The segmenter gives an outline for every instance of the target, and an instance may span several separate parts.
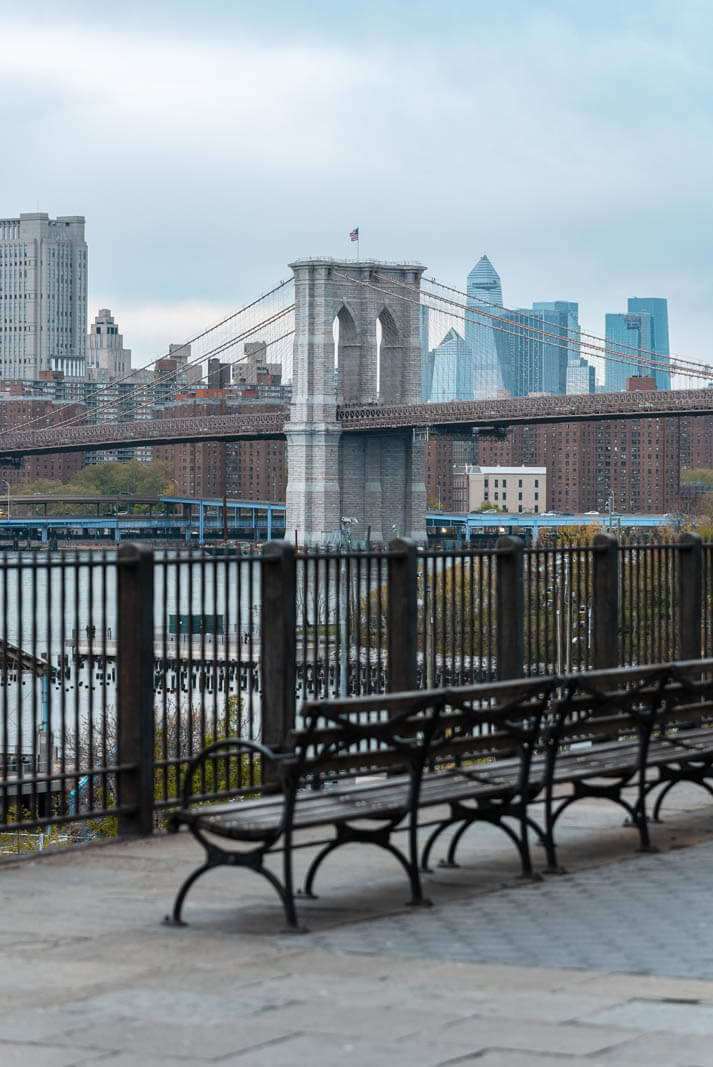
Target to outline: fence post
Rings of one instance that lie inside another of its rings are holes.
[[[702,590],[702,539],[697,533],[685,532],[679,536],[679,639],[678,658],[683,661],[701,658]]]
[[[123,544],[118,551],[118,641],[117,645],[118,663],[118,763],[123,769],[119,772],[118,799],[120,807],[128,807],[128,811],[119,815],[118,832],[122,835],[150,834],[153,829],[154,784],[153,779],[154,735],[153,688],[154,596],[154,562],[152,549],[136,544]]]
[[[261,564],[261,597],[262,743],[277,751],[283,747],[288,733],[295,726],[296,652],[296,559],[294,546],[284,541],[270,541],[263,546]]]
[[[618,664],[618,542],[612,534],[600,533],[593,538],[592,621],[593,654],[592,661],[594,669],[615,668]]]
[[[388,626],[389,692],[411,691],[417,689],[417,545],[412,539],[398,538],[389,543],[388,574]]]
[[[521,538],[513,536],[500,536],[496,542],[496,633],[497,679],[502,680],[522,677],[524,670],[524,603],[523,580],[524,543]]]

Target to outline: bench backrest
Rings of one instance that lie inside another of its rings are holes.
[[[326,781],[381,772],[398,773],[421,765],[432,768],[511,760],[520,774],[529,773],[532,755],[538,752],[556,753],[573,745],[602,744],[638,737],[642,744],[642,757],[652,734],[713,723],[713,659],[663,665],[605,670],[440,689],[305,703],[302,710],[304,726],[290,734],[289,744],[294,754],[294,771],[318,788]],[[535,793],[547,772],[547,764],[540,760],[530,782],[530,791]]]
[[[295,757],[295,773],[312,780],[314,785],[338,778],[382,772],[398,773],[419,766],[424,768],[451,767],[495,760],[521,761],[541,743],[541,722],[550,701],[553,684],[549,678],[533,682],[512,682],[309,703],[302,708],[304,728],[292,732],[288,741]]]

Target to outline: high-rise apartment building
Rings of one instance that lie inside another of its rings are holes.
[[[123,337],[119,332],[118,327],[109,309],[100,309],[89,331],[87,351],[87,377],[92,381],[107,383],[125,377],[131,371],[131,351],[123,347]]]
[[[38,379],[40,372],[59,371],[70,377],[84,377],[86,363],[87,301],[87,247],[84,234],[85,218],[80,216],[69,216],[52,219],[44,212],[22,214],[17,218],[0,219],[0,375],[6,379]]]
[[[626,380],[631,377],[655,373],[657,389],[670,389],[670,362],[667,301],[663,298],[628,298],[627,313],[606,315],[606,343],[615,358],[607,358],[605,384],[606,391],[620,391],[626,389]]]

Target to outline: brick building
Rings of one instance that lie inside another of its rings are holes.
[[[20,382],[12,382],[5,393],[0,394],[0,432],[12,430],[30,424],[37,429],[43,429],[85,415],[86,409],[83,405],[71,402],[63,403],[35,396]],[[64,482],[85,465],[85,454],[78,452],[58,452],[25,458],[20,467],[0,467],[0,478],[15,488],[42,479]]]

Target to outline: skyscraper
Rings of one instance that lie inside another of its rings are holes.
[[[629,313],[648,312],[651,322],[651,349],[661,357],[660,366],[652,367],[645,373],[655,373],[657,389],[671,389],[668,315],[667,302],[665,298],[650,298],[628,298],[628,307]]]
[[[607,347],[613,349],[617,360],[606,360],[605,388],[609,391],[617,391],[626,389],[626,379],[633,376],[655,375],[657,389],[671,389],[667,299],[652,298],[628,298],[627,314],[606,314],[606,335]]]
[[[86,362],[87,304],[87,247],[84,236],[85,218],[80,216],[69,216],[52,219],[45,213],[37,212],[0,220],[0,373],[4,378],[37,379],[40,371],[57,370],[69,377],[84,377]]]
[[[123,348],[123,336],[119,333],[117,325],[109,309],[100,309],[90,329],[88,337],[87,366],[87,375],[90,380],[102,382],[110,382],[127,375],[131,368],[131,351]]]
[[[595,368],[585,359],[581,357],[570,358],[567,367],[566,391],[568,395],[593,393],[595,389]]]
[[[475,398],[493,397],[504,391],[512,395],[516,383],[513,379],[511,355],[507,325],[491,318],[505,314],[498,308],[489,305],[502,305],[502,291],[500,278],[486,255],[483,255],[467,277],[467,309],[465,319],[465,340],[472,354],[474,393]]]
[[[623,391],[626,387],[626,380],[631,377],[648,373],[647,354],[652,348],[652,320],[647,310],[634,313],[608,313],[605,317],[605,326],[606,346],[609,351],[605,372],[605,391]]]
[[[578,319],[578,302],[557,300],[550,302],[533,302],[533,312],[541,314],[544,333],[542,360],[542,391],[561,395],[567,392],[567,366],[569,361],[578,359],[580,354],[580,327]]]
[[[457,331],[452,327],[437,347],[430,352],[431,385],[429,398],[431,402],[447,402],[453,400],[469,400],[473,398],[473,369],[470,348]]]
[[[508,320],[512,396],[525,396],[531,393],[565,394],[567,386],[567,367],[569,358],[578,358],[579,348],[578,303],[566,301],[534,302],[531,309],[524,308],[503,313]]]

